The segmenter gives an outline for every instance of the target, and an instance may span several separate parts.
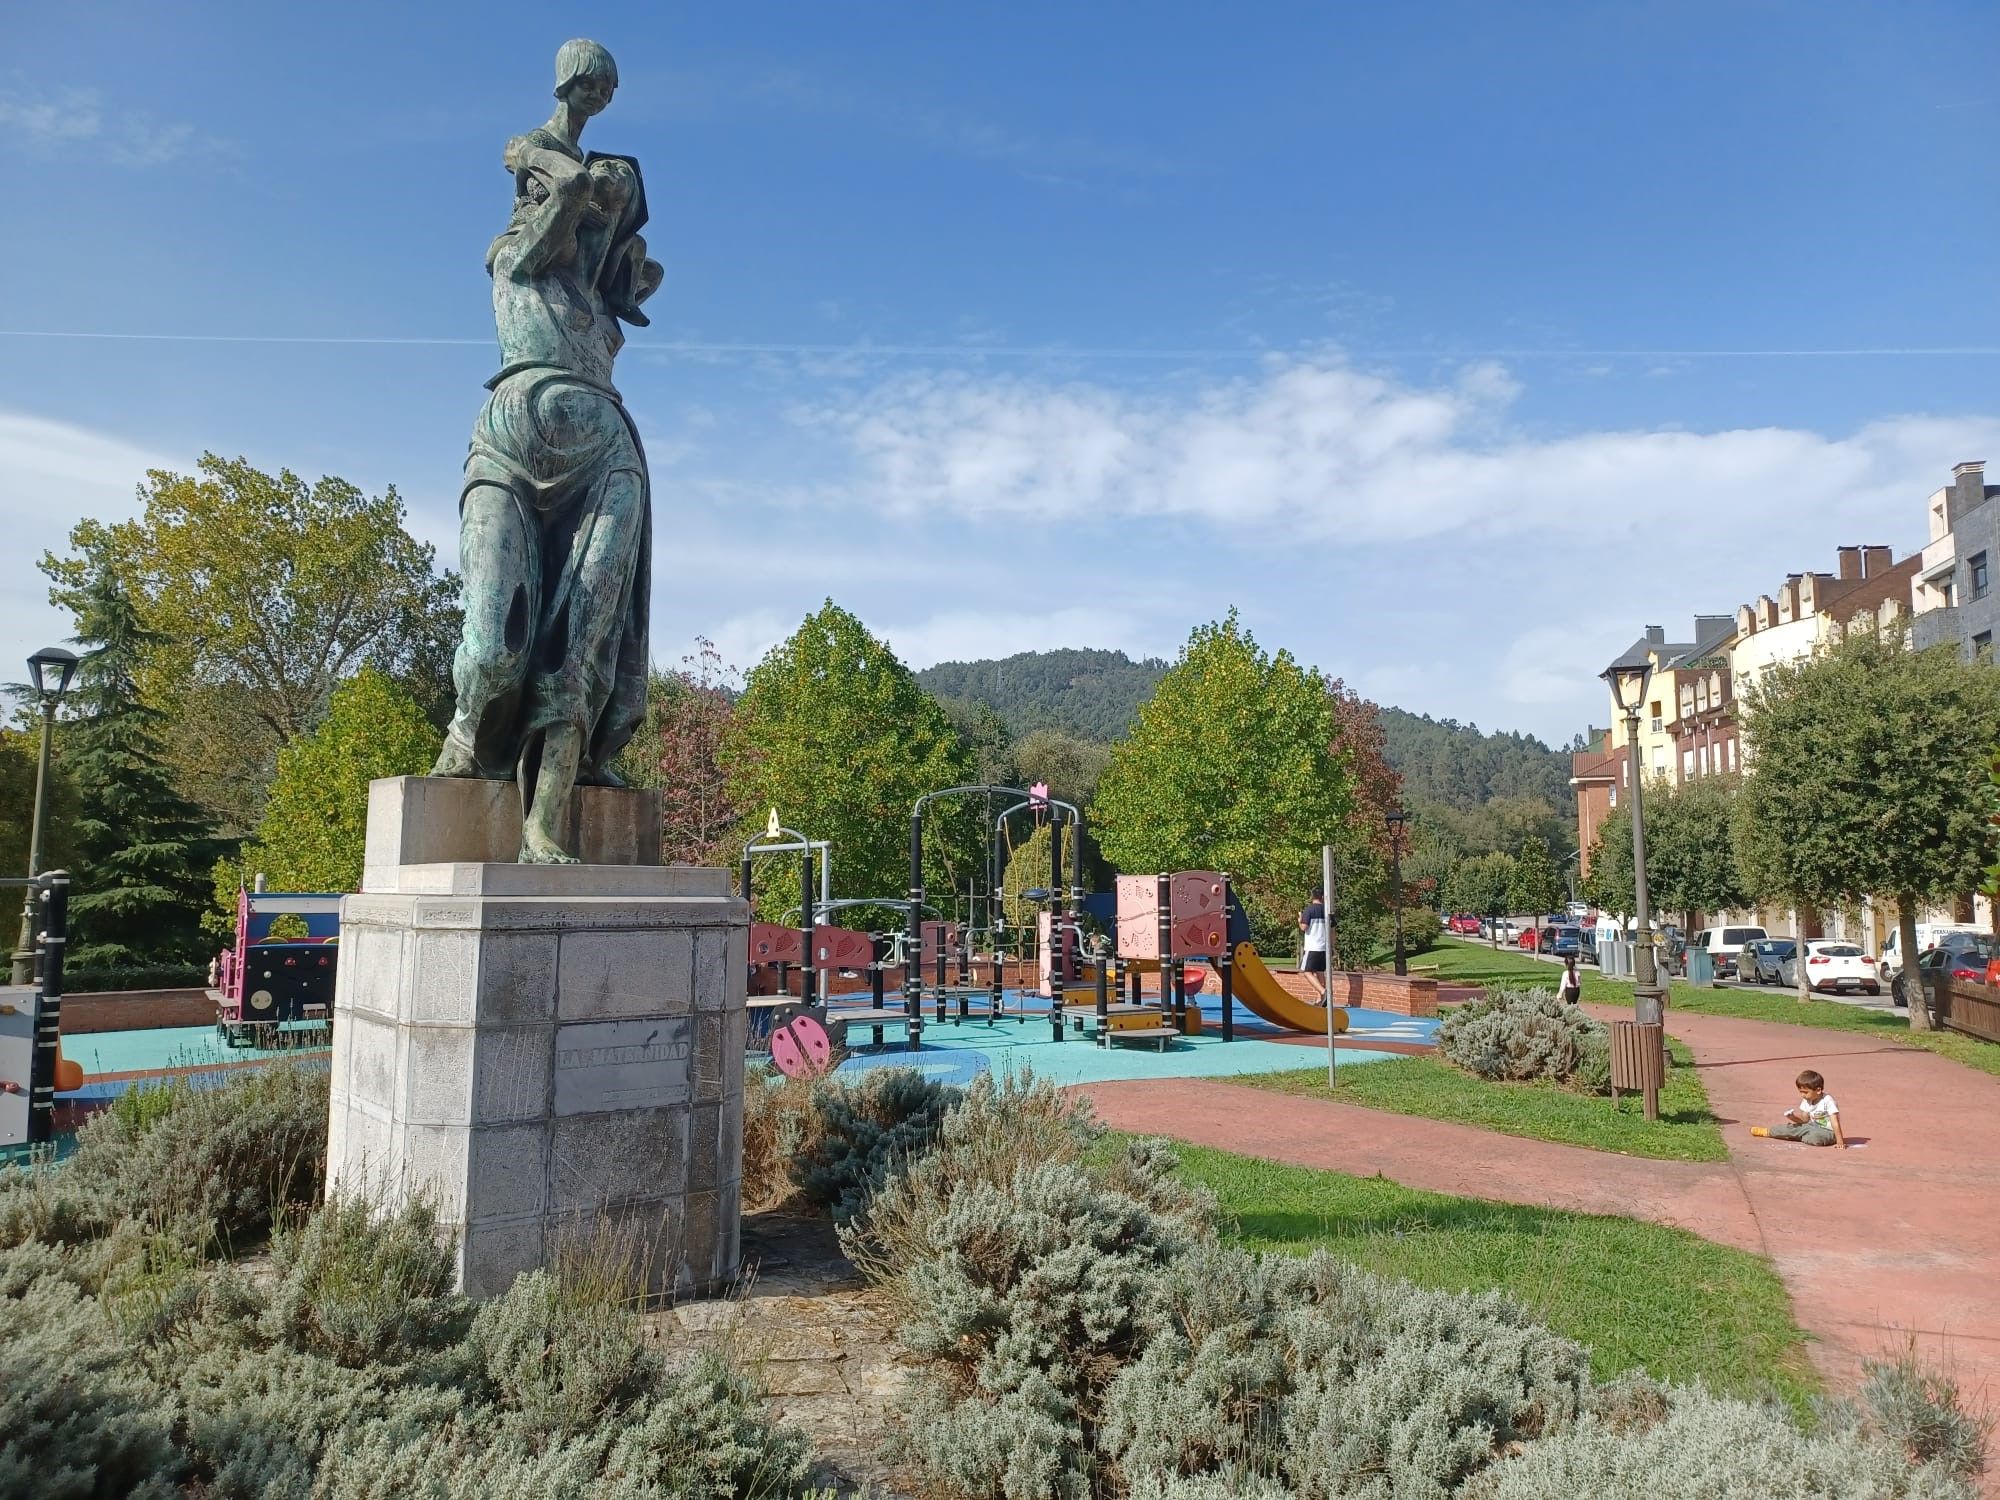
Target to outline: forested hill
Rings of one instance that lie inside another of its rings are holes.
[[[1477,727],[1413,714],[1388,706],[1381,710],[1387,760],[1403,778],[1405,799],[1470,809],[1496,798],[1538,798],[1554,809],[1573,806],[1570,757],[1567,749],[1552,749],[1534,736],[1507,732],[1481,732]]]
[[[1108,742],[1122,737],[1169,663],[1154,658],[1134,662],[1120,651],[1067,649],[1020,653],[1001,660],[941,663],[916,674],[926,690],[941,698],[984,703],[996,710],[1016,736],[1041,728],[1054,728],[1084,740]],[[1382,713],[1388,762],[1404,777],[1406,799],[1473,810],[1496,798],[1537,798],[1556,810],[1572,806],[1569,755],[1523,733],[1483,732],[1476,727],[1384,707]]]
[[[918,680],[931,693],[941,698],[983,702],[995,709],[1016,736],[1041,728],[1054,728],[1081,739],[1106,743],[1124,737],[1139,707],[1151,696],[1168,663],[1153,658],[1134,662],[1121,651],[1064,649],[1042,652],[1025,652],[999,660],[942,663],[917,673]]]

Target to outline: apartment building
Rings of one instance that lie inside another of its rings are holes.
[[[1995,631],[2000,628],[2000,596],[1992,589],[1991,570],[2000,563],[2000,487],[1985,484],[1982,460],[1956,464],[1950,484],[1931,495],[1927,504],[1929,540],[1920,557],[1911,588],[1912,644],[1919,649],[1943,643],[1956,643],[1967,660],[1992,660]]]

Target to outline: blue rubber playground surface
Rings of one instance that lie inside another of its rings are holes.
[[[197,1086],[226,1077],[222,1064],[264,1061],[282,1057],[325,1062],[329,1055],[327,1046],[269,1049],[224,1046],[212,1026],[77,1034],[62,1038],[63,1056],[82,1067],[85,1075],[82,1089],[58,1097],[75,1100],[93,1100],[114,1097],[127,1089],[133,1080],[102,1077],[107,1074],[152,1073],[185,1069],[211,1070],[193,1076]]]
[[[1312,1038],[1302,1046],[1294,1033],[1271,1026],[1240,1005],[1235,1006],[1233,1041],[1221,1041],[1219,1000],[1200,995],[1204,1027],[1198,1035],[1176,1039],[1161,1053],[1153,1042],[1118,1043],[1107,1048],[1071,1029],[1062,1042],[1053,1041],[1046,1014],[987,1023],[981,1020],[936,1022],[926,1018],[919,1052],[908,1051],[896,1027],[887,1030],[883,1047],[863,1046],[844,1060],[837,1072],[847,1074],[885,1067],[910,1067],[939,1082],[965,1083],[983,1073],[1016,1074],[1026,1071],[1060,1085],[1136,1079],[1199,1077],[1215,1078],[1325,1067],[1324,1038]],[[1362,1064],[1403,1054],[1369,1048],[1369,1040],[1427,1044],[1435,1039],[1436,1021],[1379,1011],[1349,1009],[1350,1031],[1338,1040],[1337,1065]],[[1008,1007],[1046,1005],[1040,997],[1008,992]],[[856,1027],[857,1037],[865,1041],[869,1033]]]
[[[1323,1039],[1298,1040],[1298,1034],[1273,1027],[1239,1004],[1234,1008],[1234,1041],[1220,1040],[1220,1001],[1205,994],[1189,998],[1203,1010],[1201,1034],[1174,1040],[1163,1053],[1152,1042],[1120,1043],[1107,1048],[1071,1029],[1062,1043],[1053,1041],[1045,1013],[987,1023],[925,1020],[920,1051],[909,1052],[897,1027],[887,1028],[883,1047],[863,1046],[844,1060],[841,1073],[884,1067],[912,1067],[943,1082],[964,1082],[985,1072],[1016,1073],[1026,1070],[1062,1085],[1128,1079],[1229,1076],[1323,1067]],[[61,1097],[77,1101],[108,1100],[131,1086],[132,1080],[104,1076],[196,1069],[190,1080],[198,1087],[216,1084],[228,1075],[222,1066],[289,1057],[326,1065],[326,1047],[267,1049],[225,1047],[211,1026],[81,1034],[63,1038],[64,1055],[84,1068],[84,1087]],[[1338,1065],[1363,1064],[1399,1054],[1371,1048],[1368,1043],[1431,1044],[1437,1021],[1351,1007],[1349,1032],[1339,1039]],[[1047,1003],[1038,996],[1009,991],[1005,1005],[1035,1011]]]

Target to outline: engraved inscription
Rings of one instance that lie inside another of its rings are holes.
[[[557,1028],[554,1108],[559,1115],[688,1104],[692,1096],[691,1080],[692,1026],[689,1018],[574,1023]]]

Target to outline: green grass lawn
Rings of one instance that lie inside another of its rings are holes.
[[[1442,1289],[1502,1290],[1556,1330],[1588,1346],[1601,1379],[1636,1366],[1672,1380],[1703,1379],[1712,1389],[1751,1397],[1772,1392],[1799,1409],[1818,1387],[1781,1281],[1762,1257],[1709,1242],[1688,1232],[1629,1220],[1496,1203],[1407,1189],[1389,1181],[1293,1167],[1177,1143],[1185,1173],[1215,1191],[1242,1244],[1257,1250],[1304,1254],[1320,1248],[1379,1273]]]
[[[1231,1083],[1471,1125],[1513,1135],[1641,1157],[1695,1161],[1724,1161],[1728,1153],[1689,1052],[1677,1043],[1669,1043],[1674,1063],[1661,1096],[1660,1120],[1648,1123],[1636,1096],[1624,1095],[1615,1109],[1609,1098],[1587,1096],[1546,1083],[1490,1083],[1430,1057],[1408,1057],[1339,1068],[1337,1086],[1329,1093],[1324,1068],[1238,1076]]]
[[[1955,1031],[1912,1032],[1902,1011],[1878,1011],[1821,999],[1800,1003],[1792,991],[1731,986],[1715,988],[1675,981],[1670,984],[1669,1008],[1685,1011],[1880,1036],[1928,1050],[1987,1073],[2000,1077],[2000,1046]],[[1494,949],[1483,943],[1445,938],[1415,961],[1433,967],[1441,982],[1457,984],[1537,984],[1553,986],[1558,969],[1518,950]],[[1586,1001],[1623,1006],[1631,1005],[1632,985],[1604,977],[1588,966],[1579,967]]]

